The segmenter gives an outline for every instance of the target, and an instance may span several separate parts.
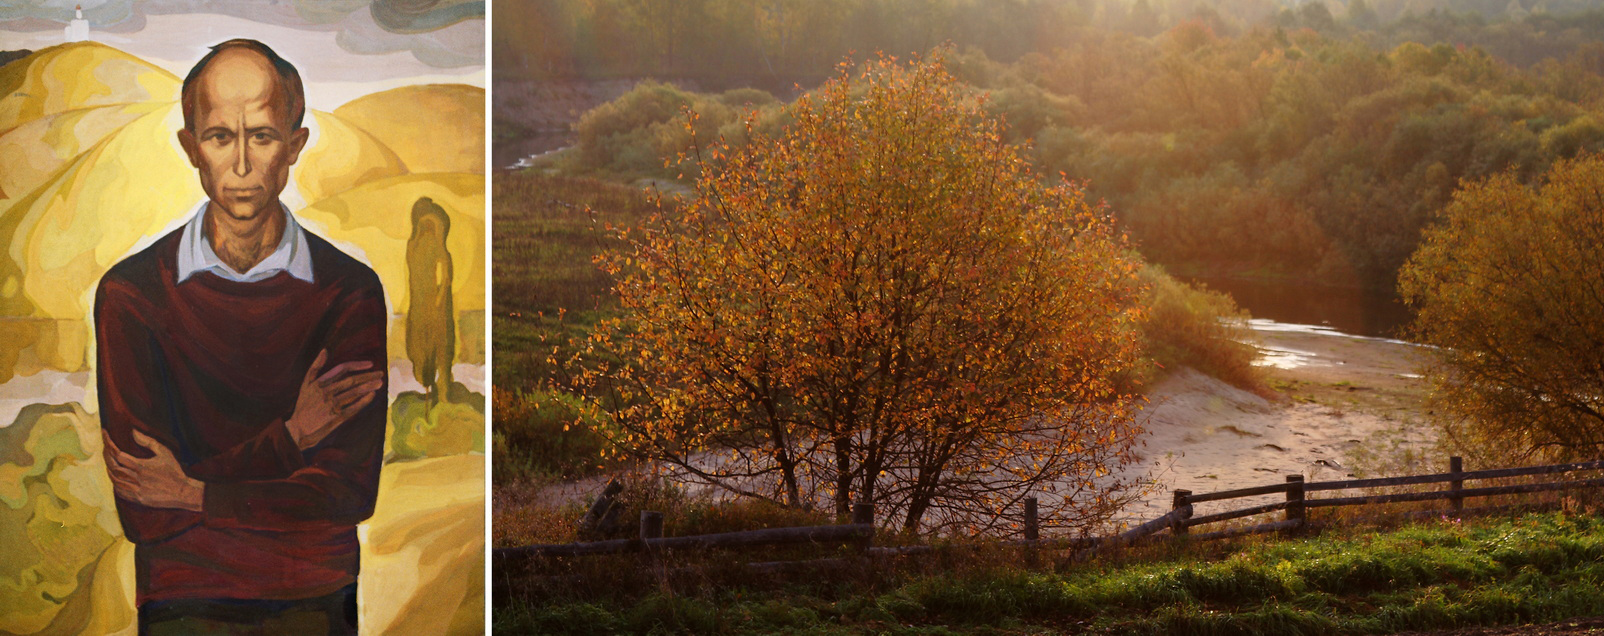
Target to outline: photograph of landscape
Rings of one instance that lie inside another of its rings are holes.
[[[491,28],[492,625],[504,633],[1588,634],[1603,628],[1604,527],[1599,517],[1604,397],[1604,3],[1576,0],[496,0]]]

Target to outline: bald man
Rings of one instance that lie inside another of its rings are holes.
[[[302,228],[278,199],[307,140],[303,86],[295,68],[259,41],[233,40],[217,45],[196,64],[183,83],[180,142],[208,197],[192,208],[188,224],[114,266],[100,282],[96,299],[97,379],[107,463],[124,532],[133,543],[141,634],[242,633],[355,634],[359,546],[355,527],[373,511],[383,450],[387,386],[385,300],[374,271]]]

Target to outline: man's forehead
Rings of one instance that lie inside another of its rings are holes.
[[[264,107],[273,108],[287,106],[289,97],[271,63],[257,52],[245,49],[222,51],[205,67],[196,79],[197,114],[205,117],[206,111],[216,108]]]

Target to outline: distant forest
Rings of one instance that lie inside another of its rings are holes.
[[[1557,159],[1604,148],[1604,11],[1569,0],[1362,0],[1294,3],[1265,0],[778,0],[594,0],[583,2],[497,2],[493,39],[497,79],[556,80],[651,77],[722,90],[781,76],[809,87],[849,56],[860,61],[875,52],[924,54],[945,43],[948,69],[982,94],[1043,171],[1086,180],[1092,197],[1106,199],[1147,257],[1182,273],[1278,278],[1391,288],[1400,266],[1460,182],[1510,169],[1530,181]],[[565,172],[673,179],[683,166],[663,168],[662,161],[686,147],[678,109],[688,105],[703,114],[698,130],[739,136],[744,111],[759,107],[759,120],[777,126],[776,103],[750,91],[706,96],[650,83],[587,115],[576,126],[580,147],[558,163]]]
[[[1546,58],[1560,58],[1604,36],[1604,10],[1596,0],[1028,0],[505,0],[494,0],[493,43],[497,78],[532,79],[631,77],[727,78],[828,76],[845,55],[922,53],[942,44],[977,48],[994,60],[1011,63],[1031,53],[1047,54],[1099,33],[1121,33],[1150,38],[1191,20],[1205,25],[1217,36],[1234,37],[1264,25],[1290,29],[1310,29],[1330,38],[1361,34],[1367,42],[1383,50],[1409,41],[1478,47],[1516,65],[1527,66]]]

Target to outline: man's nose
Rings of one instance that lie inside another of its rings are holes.
[[[247,151],[248,141],[248,134],[244,126],[243,118],[241,118],[239,129],[240,133],[236,138],[236,159],[234,165],[234,171],[236,175],[243,177],[248,175],[251,170],[249,155]]]

